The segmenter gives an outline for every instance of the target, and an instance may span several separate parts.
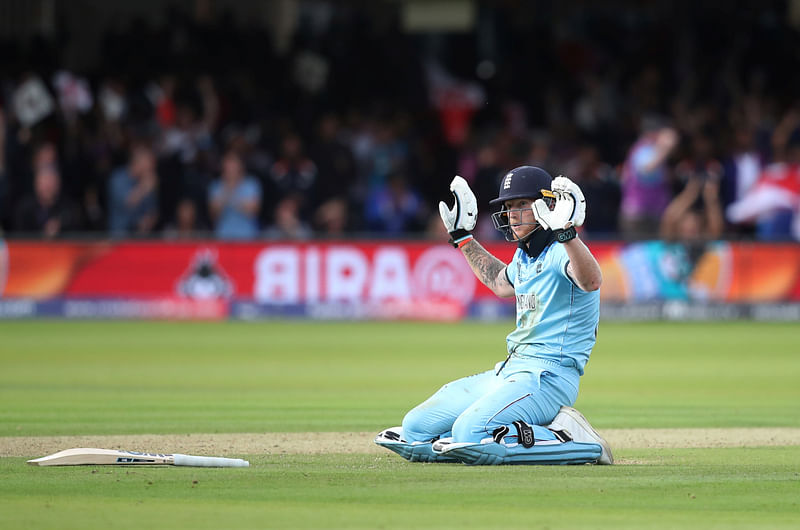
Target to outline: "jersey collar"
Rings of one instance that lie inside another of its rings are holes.
[[[555,235],[552,230],[541,229],[535,231],[527,238],[522,240],[518,243],[518,247],[522,249],[530,258],[536,258],[549,244],[555,240]]]

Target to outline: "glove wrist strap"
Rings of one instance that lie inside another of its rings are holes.
[[[472,237],[471,233],[464,229],[457,229],[449,232],[451,237],[448,241],[454,248],[459,248],[459,243],[462,241]]]
[[[574,226],[571,226],[567,229],[561,229],[553,230],[557,241],[561,243],[565,243],[577,237],[577,232]]]

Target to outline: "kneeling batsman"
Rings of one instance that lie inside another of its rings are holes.
[[[506,358],[490,370],[450,382],[405,415],[402,425],[382,431],[374,442],[414,462],[460,462],[470,464],[553,464],[614,463],[610,447],[573,406],[578,394],[579,381],[594,346],[599,317],[599,287],[603,279],[598,264],[575,230],[585,219],[585,199],[579,187],[567,177],[552,178],[544,169],[525,165],[509,171],[500,182],[499,196],[490,202],[501,208],[491,216],[495,227],[519,247],[508,265],[485,250],[471,235],[477,220],[477,201],[467,182],[457,175],[449,185],[455,201],[452,207],[440,202],[440,215],[450,235],[450,243],[461,251],[478,279],[500,297],[516,297],[516,327],[506,338]]]

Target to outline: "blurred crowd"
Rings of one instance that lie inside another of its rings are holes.
[[[159,26],[137,19],[105,32],[99,64],[86,71],[71,71],[60,53],[68,34],[22,42],[0,42],[0,112],[0,226],[5,237],[215,237],[223,239],[342,237],[444,237],[435,204],[448,198],[447,186],[454,174],[464,176],[479,196],[481,238],[499,238],[487,215],[505,171],[525,163],[573,178],[587,197],[586,238],[685,239],[749,238],[763,240],[800,239],[800,99],[797,95],[800,33],[788,23],[781,1],[725,13],[690,5],[633,8],[623,17],[607,8],[562,9],[542,2],[479,7],[475,32],[461,34],[424,34],[404,32],[396,4],[303,2],[291,41],[281,50],[268,31],[213,9],[168,10]]]

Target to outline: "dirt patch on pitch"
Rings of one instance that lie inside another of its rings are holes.
[[[36,457],[75,447],[91,447],[152,452],[226,456],[261,454],[267,455],[340,453],[380,454],[386,451],[372,443],[375,432],[314,432],[310,433],[249,433],[215,434],[77,436],[0,437],[0,457]],[[715,428],[711,429],[609,429],[601,432],[614,449],[659,448],[702,448],[784,446],[800,445],[800,428]]]
[[[800,428],[676,428],[674,429],[611,429],[600,432],[614,448],[624,449],[645,448],[710,448],[776,446],[791,446],[800,445]]]

